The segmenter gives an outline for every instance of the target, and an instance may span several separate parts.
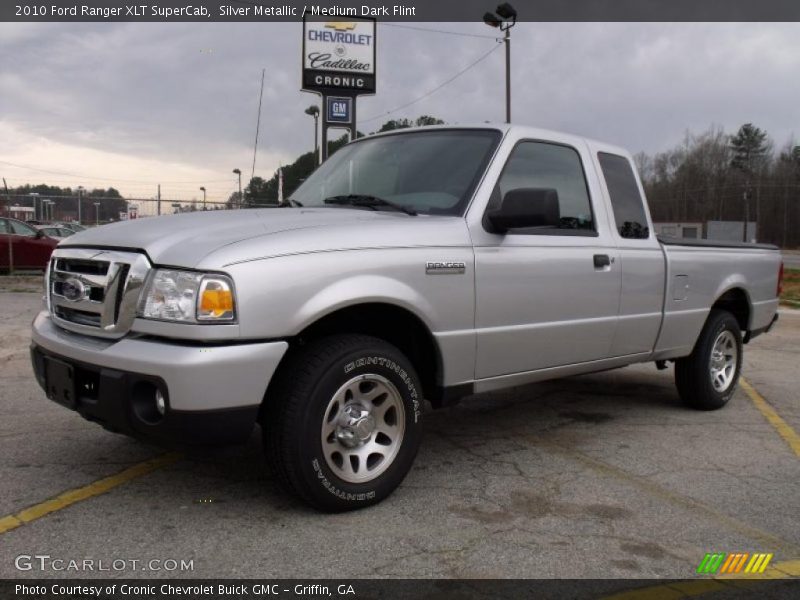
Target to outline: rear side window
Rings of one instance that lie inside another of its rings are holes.
[[[632,239],[645,239],[649,237],[649,229],[642,199],[631,164],[625,157],[601,152],[598,157],[608,189],[618,231],[621,237]]]

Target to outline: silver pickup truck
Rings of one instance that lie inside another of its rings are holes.
[[[650,361],[663,368],[674,361],[677,391],[689,406],[704,410],[722,408],[735,390],[744,344],[776,322],[782,264],[777,247],[657,239],[630,154],[621,148],[565,134],[523,127],[482,125],[415,129],[363,138],[340,149],[298,188],[284,208],[189,213],[102,226],[67,238],[55,249],[46,276],[46,307],[33,322],[31,355],[36,376],[49,398],[114,431],[167,443],[243,441],[260,424],[267,456],[284,487],[319,509],[333,511],[364,507],[388,496],[408,473],[421,441],[424,399],[435,408],[474,393]]]

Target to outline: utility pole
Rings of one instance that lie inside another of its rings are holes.
[[[241,209],[243,205],[242,189],[241,172],[240,168],[235,168],[232,172],[238,175],[238,206],[235,208]]]
[[[81,224],[82,218],[82,196],[83,186],[78,186],[77,190],[78,192],[78,201],[77,220],[79,224]]]
[[[161,214],[161,187],[159,183],[158,185],[157,198],[157,215],[160,216]]]
[[[750,159],[751,157],[751,152],[749,146],[746,151],[746,178],[744,194],[744,200],[745,210],[743,232],[743,242],[747,242],[747,229],[750,212],[749,203],[749,195],[751,167]]]
[[[3,182],[6,194],[6,209],[7,217],[11,218],[11,199],[6,180],[7,179],[3,178]]]
[[[748,242],[747,235],[748,223],[750,211],[749,204],[749,192],[746,186],[743,195],[744,205],[745,209],[743,231],[743,242]]]
[[[8,261],[9,275],[13,275],[13,253],[12,236],[8,234],[7,238],[8,244]],[[6,207],[7,211],[7,215],[10,219],[11,215],[11,199],[6,180],[7,179],[3,178],[3,183],[5,190],[7,203]]]
[[[505,44],[506,74],[506,123],[511,123],[511,77],[510,79],[511,68],[510,27],[506,27],[504,40]]]

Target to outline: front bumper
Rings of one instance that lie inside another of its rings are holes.
[[[31,357],[37,380],[50,397],[55,396],[48,390],[46,361],[58,361],[69,366],[74,377],[75,396],[69,407],[110,430],[167,443],[233,443],[246,440],[251,432],[269,382],[288,347],[285,341],[214,345],[184,344],[174,341],[133,336],[115,340],[94,338],[66,331],[54,325],[47,311],[42,311],[33,322]],[[152,411],[154,390],[159,390],[165,398],[166,410],[163,416]]]

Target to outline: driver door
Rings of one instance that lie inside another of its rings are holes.
[[[508,191],[529,188],[553,190],[558,194],[559,225],[508,230],[505,234],[492,233],[485,213],[481,225],[471,225],[475,250],[477,356],[476,361],[476,380],[599,360],[609,356],[617,323],[621,280],[617,248],[603,223],[605,212],[601,205],[593,164],[584,143],[559,143],[520,139],[511,151],[487,207],[487,212],[499,206]]]

